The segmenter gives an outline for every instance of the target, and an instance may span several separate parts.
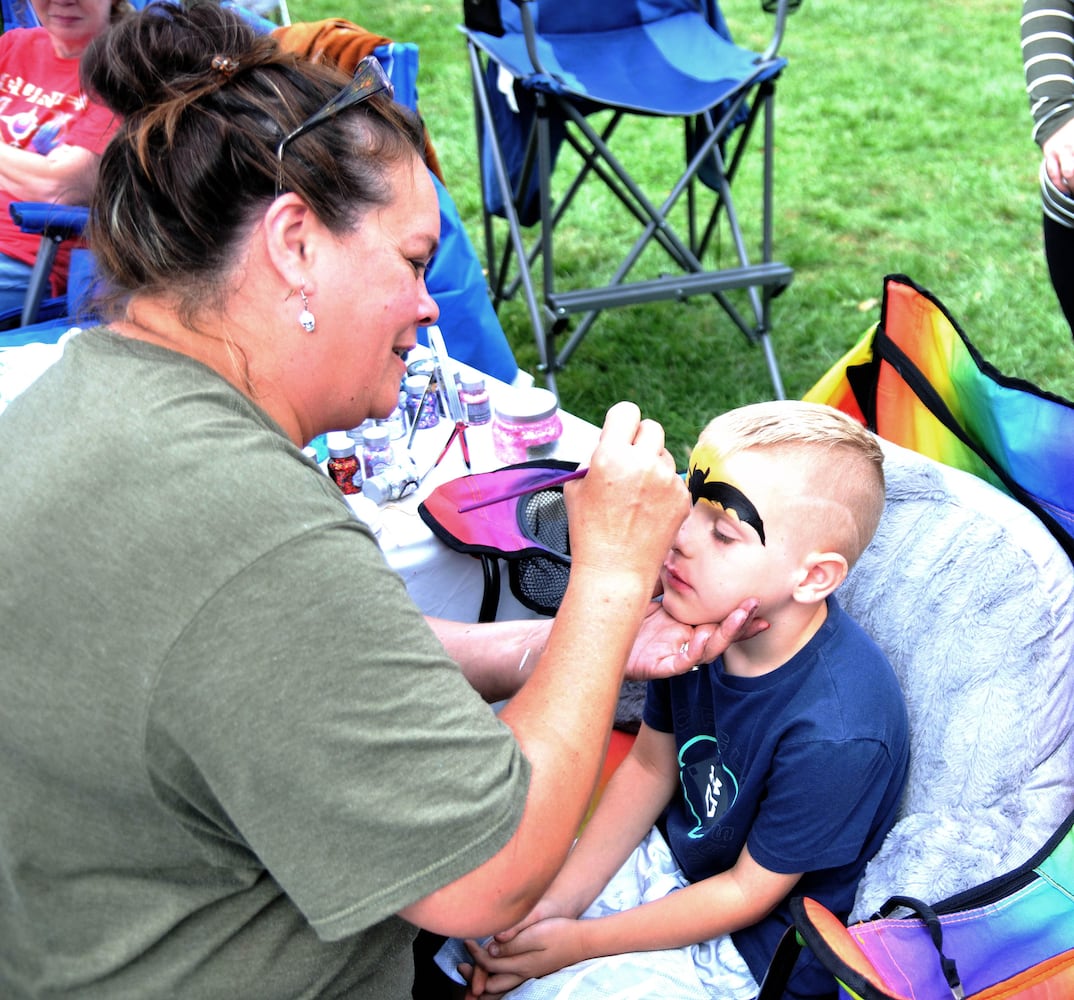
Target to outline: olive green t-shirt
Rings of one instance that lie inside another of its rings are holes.
[[[262,411],[207,368],[183,356],[97,329],[75,336],[62,358],[0,416],[0,996],[157,997],[410,997],[412,928],[392,914],[481,864],[506,843],[521,817],[530,772],[517,744],[448,659],[364,526],[352,518],[337,489]]]

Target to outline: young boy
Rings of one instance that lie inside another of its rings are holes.
[[[907,718],[897,680],[881,651],[840,609],[833,594],[874,533],[884,505],[883,455],[872,435],[830,407],[786,401],[753,405],[723,414],[705,428],[691,456],[688,484],[694,504],[662,568],[663,607],[685,623],[720,621],[748,594],[761,598],[758,614],[770,627],[697,671],[649,684],[641,731],[560,873],[540,903],[522,923],[485,943],[467,942],[475,961],[468,996],[526,998],[631,996],[753,998],[783,931],[789,925],[788,898],[811,895],[845,918],[864,867],[894,823],[908,763]],[[790,980],[794,996],[811,997],[833,992],[836,984],[806,955]]]

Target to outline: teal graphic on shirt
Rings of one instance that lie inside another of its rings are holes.
[[[735,775],[724,765],[718,742],[715,737],[699,735],[684,743],[678,752],[679,775],[686,805],[697,824],[688,832],[692,839],[701,839],[708,830],[715,826],[736,800],[739,786]]]

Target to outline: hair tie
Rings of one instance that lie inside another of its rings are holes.
[[[220,74],[225,80],[229,80],[239,67],[239,62],[227,56],[217,55],[212,58],[211,65],[212,70]]]

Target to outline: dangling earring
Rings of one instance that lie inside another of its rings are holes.
[[[308,300],[303,287],[300,291],[300,295],[303,303],[303,308],[298,317],[298,322],[307,333],[312,333],[315,329],[316,321],[314,316],[310,311],[308,307]]]

